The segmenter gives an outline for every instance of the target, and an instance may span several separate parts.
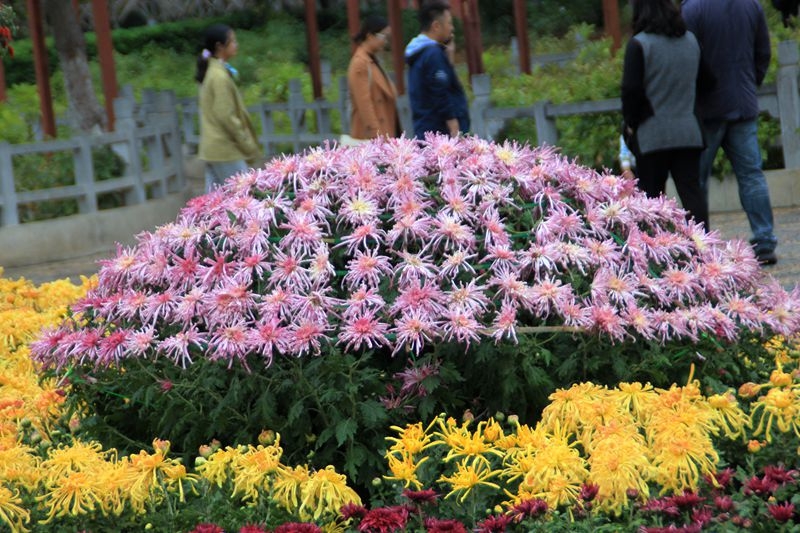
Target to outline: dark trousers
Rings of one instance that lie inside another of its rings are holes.
[[[704,225],[707,231],[709,227],[707,199],[701,187],[699,178],[701,149],[672,149],[636,155],[636,172],[639,188],[645,192],[648,197],[655,198],[665,192],[667,178],[671,174],[683,208],[688,212],[687,219],[693,217],[695,221]]]

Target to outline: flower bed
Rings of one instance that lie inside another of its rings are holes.
[[[82,422],[65,414],[62,390],[53,382],[39,383],[26,349],[37,329],[62,320],[69,302],[78,298],[93,282],[75,286],[65,281],[35,287],[27,281],[0,279],[3,381],[0,390],[0,458],[0,520],[14,531],[49,531],[56,526],[101,531],[141,530],[142,523],[157,531],[222,531],[221,522],[228,531],[318,531],[327,530],[392,531],[416,527],[430,531],[510,531],[520,527],[595,531],[604,524],[623,527],[681,524],[693,528],[734,529],[760,522],[769,529],[795,520],[793,499],[797,498],[797,471],[781,467],[774,457],[787,461],[796,453],[800,381],[796,346],[776,337],[766,347],[777,367],[763,384],[743,384],[737,398],[732,392],[705,397],[696,381],[662,390],[633,382],[611,389],[585,383],[554,393],[536,428],[520,424],[516,418],[501,415],[482,422],[441,417],[424,427],[421,422],[397,428],[388,436],[384,480],[376,480],[381,502],[369,509],[334,470],[284,465],[280,437],[269,431],[261,432],[258,445],[225,447],[213,442],[199,450],[192,469],[170,456],[169,443],[155,439],[151,448],[125,457],[76,437]],[[740,458],[747,447],[749,456],[737,473],[721,468],[720,456],[737,457],[723,446],[733,447]]]
[[[798,329],[798,290],[787,292],[760,271],[748,244],[722,240],[689,222],[670,199],[647,200],[628,180],[581,167],[550,150],[495,144],[471,138],[430,137],[427,141],[381,140],[349,149],[322,148],[279,159],[229,180],[223,188],[190,202],[175,222],[139,236],[139,244],[104,262],[94,285],[57,326],[48,328],[30,346],[35,362],[67,391],[62,419],[80,421],[65,441],[49,440],[56,451],[75,441],[103,456],[103,473],[149,464],[148,475],[119,474],[118,485],[94,470],[106,490],[74,493],[57,508],[45,497],[36,508],[89,528],[147,517],[154,528],[175,531],[197,526],[237,528],[248,522],[300,531],[312,521],[331,530],[394,531],[392,527],[511,529],[524,520],[581,527],[691,523],[690,527],[727,523],[691,495],[721,496],[712,478],[728,465],[752,475],[769,466],[770,495],[781,500],[778,515],[788,520],[796,473],[779,465],[797,451],[798,374],[794,337]],[[657,514],[647,505],[673,505],[661,498],[685,497],[702,517]],[[746,439],[757,449],[760,461],[747,461]],[[474,427],[446,419],[447,414],[476,420]],[[752,504],[742,520],[768,511]],[[440,501],[436,512],[419,510]]]

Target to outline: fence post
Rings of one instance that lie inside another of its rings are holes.
[[[472,85],[474,98],[470,105],[471,125],[472,133],[479,137],[489,140],[490,137],[486,121],[486,112],[489,108],[490,104],[491,80],[489,74],[477,74],[472,76]]]
[[[174,190],[178,191],[183,189],[186,183],[183,158],[183,146],[180,128],[180,118],[178,108],[178,100],[173,91],[169,90],[162,93],[162,105],[165,106],[165,120],[169,121],[170,129],[168,144],[168,154],[176,171],[174,183]]]
[[[302,94],[302,88],[301,81],[295,78],[289,80],[288,86],[289,90],[288,99],[288,108],[293,140],[293,151],[297,154],[301,149],[301,137],[305,130],[305,111],[304,107],[305,101]]]
[[[18,208],[13,169],[13,164],[11,152],[11,145],[5,141],[0,141],[0,193],[3,199],[2,208],[2,217],[0,220],[2,226],[10,226],[19,224]]]
[[[95,187],[94,167],[92,149],[92,141],[90,137],[86,135],[81,135],[75,138],[78,144],[74,159],[75,183],[83,188],[83,195],[78,201],[79,213],[84,214],[97,212],[98,208],[97,195]]]
[[[778,61],[779,65],[776,82],[778,107],[779,111],[782,140],[782,146],[785,169],[791,169],[800,168],[800,135],[797,130],[800,126],[800,97],[798,93],[798,62],[800,58],[798,51],[798,44],[794,41],[783,41],[778,44]]]
[[[551,103],[548,101],[539,101],[534,104],[534,117],[536,125],[537,137],[536,145],[548,145],[555,146],[558,141],[558,134],[555,122],[552,118],[547,115],[547,108]]]
[[[125,134],[126,140],[113,145],[114,151],[121,156],[126,163],[126,174],[134,177],[134,184],[131,190],[125,192],[125,205],[132,205],[146,202],[146,195],[141,174],[141,162],[135,137],[136,121],[134,114],[135,103],[132,95],[127,94],[114,99],[114,109],[116,120],[116,131]]]
[[[346,76],[341,76],[338,81],[339,87],[338,95],[339,94],[338,108],[341,118],[341,133],[349,133],[351,126],[350,122],[351,118],[349,112],[349,88],[348,81]]]

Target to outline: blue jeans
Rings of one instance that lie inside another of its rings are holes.
[[[236,174],[244,172],[249,168],[245,160],[238,160],[237,161],[217,162],[206,161],[205,170],[205,192],[208,193],[218,186],[222,185],[228,178]]]
[[[753,236],[751,242],[756,253],[774,251],[777,244],[777,239],[774,234],[774,222],[768,187],[762,168],[762,160],[757,135],[757,124],[756,119],[737,121],[706,121],[703,125],[706,148],[703,152],[700,162],[700,183],[704,193],[708,196],[708,181],[716,154],[721,146],[731,164],[737,180],[740,202],[747,216]]]

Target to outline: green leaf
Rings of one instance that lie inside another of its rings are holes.
[[[336,427],[336,435],[337,445],[340,446],[349,440],[355,435],[358,428],[356,422],[352,419],[347,419],[338,423]]]

